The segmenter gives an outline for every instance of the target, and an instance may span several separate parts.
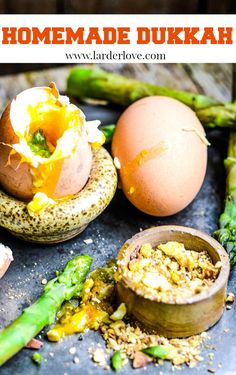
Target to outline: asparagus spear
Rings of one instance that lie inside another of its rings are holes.
[[[225,160],[225,165],[227,177],[226,180],[226,198],[224,211],[221,215],[219,221],[219,227],[221,228],[214,232],[214,236],[226,249],[230,256],[230,260],[232,267],[236,262],[236,131],[231,131],[229,139],[228,154],[227,158]]]
[[[229,136],[228,155],[224,162],[227,176],[226,181],[226,195],[224,211],[221,215],[219,221],[219,229],[212,234],[226,249],[229,254],[231,265],[233,267],[236,263],[236,131],[232,130],[231,131]],[[232,90],[233,102],[236,103],[236,64],[233,64],[233,71]]]
[[[43,293],[35,303],[24,310],[22,314],[12,323],[0,333],[0,366],[21,349],[37,334],[47,325],[52,323],[58,310],[65,300],[69,300],[73,297],[78,295],[81,290],[92,261],[91,256],[77,256],[69,261],[62,273],[58,273],[56,277],[48,282],[44,289]]]
[[[146,83],[102,70],[97,68],[85,67],[77,67],[72,69],[69,75],[67,85],[67,91],[69,95],[82,99],[89,98],[104,99],[114,103],[126,106],[143,97],[154,95],[159,95],[171,97],[179,100],[194,110],[202,124],[207,127],[236,127],[236,103],[221,103],[216,100],[203,95],[195,94],[188,92],[181,91]]]

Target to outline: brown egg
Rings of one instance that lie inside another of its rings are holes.
[[[196,196],[203,182],[207,164],[207,142],[203,128],[195,113],[185,105],[175,99],[158,96],[154,96],[139,100],[127,108],[118,120],[112,144],[112,155],[120,166],[119,173],[121,186],[127,198],[139,209],[148,214],[156,216],[166,216],[174,214],[185,208]]]
[[[20,199],[31,200],[36,192],[41,192],[52,198],[58,198],[77,193],[83,188],[89,176],[92,162],[92,152],[87,137],[84,114],[75,106],[69,103],[68,97],[60,96],[54,84],[49,87],[38,87],[26,90],[15,97],[5,110],[0,120],[0,183],[7,192]],[[42,130],[51,151],[51,156],[46,158],[33,153],[29,146],[29,142],[37,130]]]

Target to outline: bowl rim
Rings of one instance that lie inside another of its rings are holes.
[[[121,248],[118,255],[118,264],[119,282],[123,283],[127,287],[137,296],[154,303],[157,303],[167,305],[182,305],[199,303],[211,298],[212,297],[227,284],[230,270],[230,264],[228,255],[222,245],[211,236],[201,231],[191,227],[174,225],[162,225],[149,228],[137,233],[125,242]],[[127,251],[131,249],[129,257],[135,249],[135,242],[141,238],[145,237],[146,234],[151,232],[155,233],[167,232],[165,233],[172,232],[184,233],[191,236],[199,238],[215,249],[220,259],[222,266],[219,274],[213,285],[199,293],[190,297],[180,298],[176,301],[170,301],[166,302],[160,301],[155,297],[151,298],[143,293],[142,288],[136,289],[132,281],[127,277],[122,274],[122,266],[128,265],[124,259],[127,255]]]

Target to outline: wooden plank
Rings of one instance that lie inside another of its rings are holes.
[[[184,64],[121,64],[107,64],[99,64],[98,66],[105,69],[109,71],[114,71],[123,75],[142,80],[142,81],[160,85],[168,86],[173,88],[197,92],[197,87],[188,76],[188,75],[184,68]]]
[[[5,0],[5,3],[6,13],[12,14],[16,13],[17,14],[44,14],[57,13],[57,0],[42,0],[38,1],[26,0]]]
[[[223,0],[225,1],[219,0],[208,0],[207,11],[207,13],[225,14],[229,13],[236,13],[236,1],[234,0]]]
[[[173,0],[165,1],[167,0],[148,0],[144,1],[110,0],[90,0],[84,1],[72,0],[68,0],[65,4],[65,13],[89,13],[104,14],[108,14],[112,13],[117,14],[121,13],[125,14],[147,14],[170,13],[193,13],[197,12],[198,6],[198,0],[185,1]]]
[[[192,0],[187,2],[176,0],[153,0],[139,1],[115,0],[90,0],[83,1],[73,0],[42,0],[38,1],[26,0],[0,0],[0,13],[33,14],[40,13],[86,13],[84,14],[95,13],[105,14],[109,13],[146,14],[154,14],[173,13],[177,14],[194,13],[236,13],[236,4],[235,0],[227,0],[223,1],[219,0]]]
[[[149,82],[167,86],[178,89],[188,90],[194,92],[199,92],[214,96],[220,100],[226,101],[230,100],[231,94],[231,64],[194,64],[190,65],[184,64],[99,64],[99,67],[104,68],[110,71],[114,71],[124,75],[140,79]],[[24,73],[16,75],[9,75],[0,77],[0,114],[7,102],[18,93],[30,87],[37,86],[47,86],[52,80],[56,83],[60,92],[65,92],[66,88],[66,80],[71,67],[71,66],[56,68],[28,73]]]
[[[98,5],[97,0],[88,0],[84,1],[70,0],[64,0],[65,13],[69,14],[72,13],[72,14],[77,13],[82,13],[87,14],[92,13],[90,14],[96,13],[100,13],[97,10]],[[100,3],[102,5],[103,0],[101,0]]]
[[[55,63],[24,63],[20,64],[14,63],[8,64],[10,63],[1,63],[0,66],[0,76],[3,75],[7,75],[14,74],[31,71],[46,69],[49,69],[54,67],[58,67],[63,65],[65,64]]]
[[[5,12],[5,7],[4,0],[0,0],[0,14],[4,14]]]
[[[65,91],[66,85],[66,80],[70,67],[65,67],[56,69],[42,70],[29,73],[23,73],[15,75],[8,75],[0,77],[0,114],[8,102],[8,101],[12,99],[16,94],[28,88],[36,86],[46,86],[52,81],[56,82],[58,88],[61,92]]]
[[[184,64],[184,68],[185,68],[188,75],[198,88],[198,92],[211,96],[221,101],[231,101],[232,70],[232,64]]]

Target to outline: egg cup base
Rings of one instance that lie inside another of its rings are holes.
[[[52,244],[61,243],[69,240],[75,237],[80,234],[86,229],[88,225],[83,226],[67,232],[58,233],[58,234],[45,235],[41,235],[37,236],[35,235],[23,234],[12,231],[9,231],[12,235],[22,240],[33,243],[46,244]]]
[[[48,206],[36,214],[29,214],[27,207],[27,203],[19,200],[7,194],[0,189],[0,225],[6,229],[15,236],[26,241],[44,244],[52,244],[66,241],[80,234],[87,226],[92,221],[102,213],[108,205],[116,192],[117,184],[117,173],[112,159],[107,150],[102,147],[93,151],[93,155],[92,166],[89,179],[82,190],[68,199],[61,201],[55,205]]]

